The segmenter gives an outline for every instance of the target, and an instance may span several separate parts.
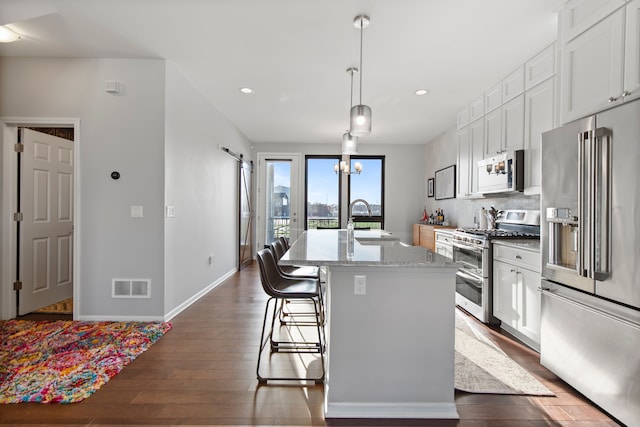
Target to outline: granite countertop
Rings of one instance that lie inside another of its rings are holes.
[[[537,239],[508,239],[506,240],[497,240],[492,243],[495,245],[509,246],[511,247],[528,250],[536,252],[540,252],[540,241]]]
[[[300,238],[293,243],[290,248],[280,260],[280,264],[286,265],[345,266],[351,265],[366,266],[450,268],[457,268],[458,264],[448,258],[430,251],[423,247],[407,245],[391,234],[382,230],[355,230],[352,244],[353,254],[348,254],[349,243],[346,229],[338,230],[309,230],[304,232]]]

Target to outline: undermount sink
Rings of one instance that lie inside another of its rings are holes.
[[[396,237],[389,235],[385,235],[381,236],[370,236],[354,237],[361,245],[383,245],[383,244],[387,245],[400,244],[400,240]]]

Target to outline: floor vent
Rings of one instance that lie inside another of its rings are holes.
[[[150,298],[151,284],[151,279],[112,279],[112,298]]]

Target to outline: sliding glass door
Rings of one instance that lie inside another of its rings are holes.
[[[282,236],[286,237],[293,241],[297,239],[303,225],[303,221],[299,221],[300,203],[298,196],[299,180],[299,155],[267,154],[259,154],[258,165],[260,173],[258,194],[259,194],[258,236],[257,240],[259,250],[265,245],[268,245],[276,239]]]

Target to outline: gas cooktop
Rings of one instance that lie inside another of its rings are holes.
[[[494,229],[490,230],[486,229],[466,228],[458,228],[455,232],[460,232],[472,235],[476,237],[483,237],[488,239],[495,238],[526,238],[539,239],[540,235],[539,233],[514,230],[502,229]]]
[[[497,228],[493,229],[465,228],[457,228],[454,234],[454,239],[479,244],[495,239],[540,239],[539,215],[539,211],[525,210],[505,210],[500,212],[495,222]]]

